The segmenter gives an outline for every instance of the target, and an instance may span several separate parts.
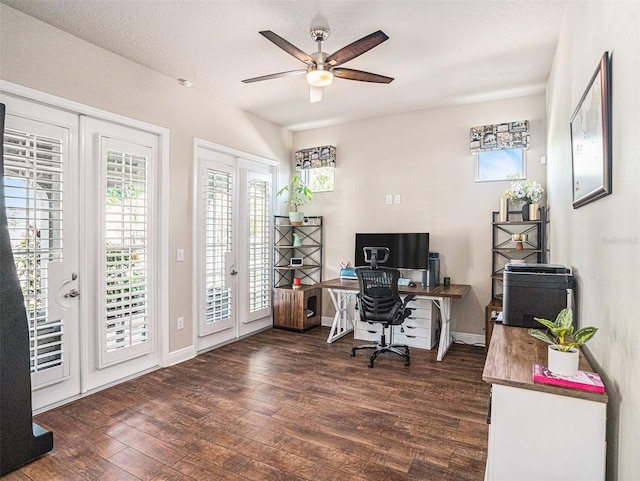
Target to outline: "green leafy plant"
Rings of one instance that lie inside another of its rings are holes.
[[[546,319],[536,318],[534,319],[547,328],[548,332],[538,329],[530,329],[529,334],[547,343],[556,346],[557,351],[566,352],[570,351],[572,347],[578,347],[583,345],[594,336],[598,329],[594,327],[587,327],[580,329],[574,333],[572,309],[564,308],[558,315],[554,323]]]
[[[278,191],[276,195],[279,196],[288,191],[288,200],[284,202],[289,205],[294,213],[298,207],[305,205],[311,201],[313,196],[313,192],[304,182],[299,176],[293,176],[287,185]]]

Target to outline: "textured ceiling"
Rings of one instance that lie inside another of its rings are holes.
[[[196,88],[221,101],[250,112],[294,131],[417,110],[519,96],[543,91],[551,67],[566,0],[502,0],[498,1],[452,0],[285,1],[231,0],[0,0],[3,3],[87,41],[170,77],[189,79]],[[303,64],[258,34],[259,30],[271,30],[308,53],[317,49],[308,32],[311,25],[327,25],[332,33],[322,48],[328,54],[380,28],[391,39],[343,66],[395,77],[390,85],[374,84],[338,79],[325,90],[323,101],[311,104],[304,75],[249,84],[240,83],[242,79],[301,68]]]

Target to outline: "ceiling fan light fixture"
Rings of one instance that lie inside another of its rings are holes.
[[[307,81],[309,85],[318,87],[322,87],[327,86],[331,84],[334,76],[332,72],[328,70],[317,69],[315,70],[309,70],[307,73]]]

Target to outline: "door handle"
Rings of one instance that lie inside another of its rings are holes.
[[[75,298],[73,297],[78,297],[80,294],[78,290],[76,289],[72,289],[67,293],[65,293],[64,297],[66,298],[70,297]]]

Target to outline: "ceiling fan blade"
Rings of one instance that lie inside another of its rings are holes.
[[[289,54],[308,65],[317,65],[314,59],[306,53],[295,46],[283,38],[271,31],[260,31],[259,33]]]
[[[299,75],[306,74],[306,69],[300,69],[298,70],[288,71],[252,78],[242,80],[243,83],[250,83],[267,80],[278,78],[295,76]]]
[[[324,87],[310,86],[310,102],[313,103],[321,101],[323,96],[324,91]]]
[[[325,63],[331,66],[337,66],[347,62],[363,54],[388,39],[389,37],[380,30],[377,31],[358,40],[346,46],[327,57]]]
[[[331,70],[335,77],[344,79],[368,82],[379,83],[383,83],[387,84],[392,82],[395,78],[388,77],[381,75],[358,70],[343,68],[336,68]]]

